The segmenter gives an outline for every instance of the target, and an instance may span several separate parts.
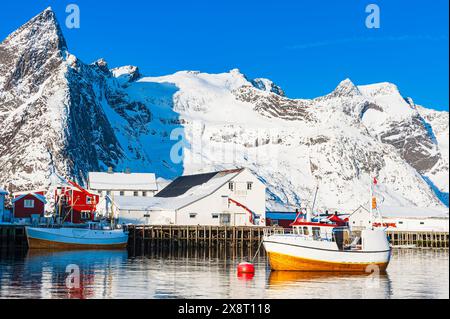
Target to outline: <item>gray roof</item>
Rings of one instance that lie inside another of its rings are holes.
[[[203,185],[208,182],[213,178],[217,176],[223,175],[235,174],[240,172],[244,169],[235,169],[233,170],[228,170],[208,173],[192,175],[184,176],[179,177],[167,186],[161,191],[154,196],[157,197],[177,197],[182,195],[186,193],[191,189],[197,186]],[[231,179],[234,175],[230,175]]]

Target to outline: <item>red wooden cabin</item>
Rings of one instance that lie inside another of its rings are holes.
[[[62,218],[62,221],[76,224],[80,224],[89,221],[93,221],[95,217],[96,207],[99,202],[99,195],[90,193],[74,182],[68,181],[70,186],[59,187],[55,192],[56,206],[57,211]]]
[[[12,199],[13,207],[13,218],[23,219],[24,218],[31,218],[32,215],[38,215],[43,216],[45,212],[45,206],[46,202],[45,195],[45,191],[31,191],[27,192],[22,192],[13,194],[13,201]]]

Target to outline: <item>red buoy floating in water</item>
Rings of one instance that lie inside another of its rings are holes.
[[[238,265],[238,275],[241,274],[254,274],[255,270],[254,265],[248,262],[243,262]]]

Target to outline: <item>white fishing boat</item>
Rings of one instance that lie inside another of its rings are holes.
[[[264,235],[263,242],[272,270],[297,271],[351,271],[360,272],[385,271],[390,260],[391,248],[384,228],[374,227],[368,227],[364,229],[352,229],[345,220],[341,219],[338,215],[332,215],[325,218],[321,218],[317,221],[312,221],[311,214],[307,212],[304,215],[299,215],[292,225],[292,229],[267,230]],[[372,198],[372,208],[376,207],[376,200]]]
[[[35,226],[25,228],[29,249],[121,249],[126,247],[128,242],[128,232],[116,225],[114,218],[110,217],[97,220],[96,216],[97,206],[99,202],[99,196],[88,191],[73,181],[67,180],[54,174],[54,186],[55,212],[53,220],[54,224]]]
[[[128,240],[128,232],[121,229],[111,229],[100,227],[94,224],[89,224],[88,227],[58,227],[54,228],[38,227],[26,227],[26,232],[29,249],[121,249],[126,248]]]

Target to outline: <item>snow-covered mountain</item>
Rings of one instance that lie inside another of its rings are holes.
[[[248,167],[266,183],[269,209],[312,201],[315,188],[319,184],[318,203],[319,207],[352,209],[368,202],[368,187],[374,175],[379,179],[378,194],[384,204],[393,206],[444,207],[443,202],[448,203],[448,126],[449,114],[415,105],[411,99],[404,99],[395,85],[388,83],[357,86],[347,79],[328,95],[314,99],[289,99],[278,85],[267,79],[249,79],[236,69],[220,74],[185,71],[161,77],[144,77],[135,65],[111,69],[103,59],[86,65],[70,53],[52,9],[47,9],[13,33],[0,44],[0,185],[12,190],[47,187],[52,172],[84,182],[88,171],[112,168],[116,170],[150,171],[165,179],[172,179],[181,174],[204,172],[239,166]]]

